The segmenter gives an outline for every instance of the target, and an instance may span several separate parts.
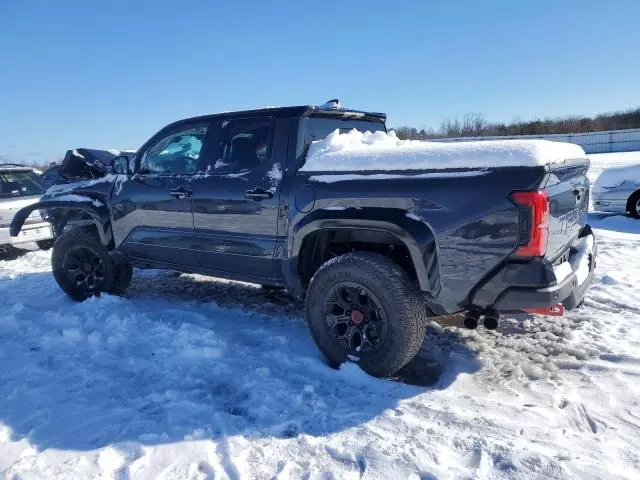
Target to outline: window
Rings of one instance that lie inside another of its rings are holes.
[[[271,145],[271,135],[272,119],[268,116],[248,119],[234,119],[222,121],[218,147],[214,151],[214,163],[206,169],[211,172],[235,172],[252,170],[262,165],[270,155]]]
[[[177,131],[165,136],[147,150],[143,155],[140,173],[165,174],[195,174],[198,162],[207,130],[207,125],[196,125]]]
[[[0,173],[0,198],[7,198],[23,196],[42,195],[44,192],[44,186],[39,176],[32,172],[28,171],[5,171]]]
[[[384,123],[377,121],[372,121],[338,117],[313,117],[304,119],[304,144],[323,139],[328,135],[335,130],[339,129],[340,133],[345,133],[354,129],[364,132],[368,131],[372,132],[381,131],[386,131]]]

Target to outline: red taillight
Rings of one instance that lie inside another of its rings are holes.
[[[511,194],[511,198],[520,208],[519,233],[519,245],[514,255],[524,257],[538,257],[542,256],[546,253],[549,231],[549,201],[547,193],[541,190],[531,191],[515,192]]]

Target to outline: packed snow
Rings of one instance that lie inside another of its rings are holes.
[[[534,166],[561,163],[571,159],[587,157],[582,148],[573,144],[543,140],[507,140],[449,143],[402,140],[398,139],[395,132],[362,132],[355,130],[345,133],[335,130],[324,139],[312,142],[309,148],[305,163],[299,170],[313,172],[336,171],[351,172],[355,171],[452,169],[521,166]]]
[[[49,251],[15,251],[0,264],[0,479],[210,479],[214,478],[457,479],[640,479],[640,383],[640,331],[635,324],[640,314],[640,222],[627,217],[592,213],[587,220],[595,229],[599,251],[597,271],[583,307],[560,317],[506,316],[497,331],[463,329],[456,315],[431,324],[420,355],[393,380],[374,379],[349,363],[337,371],[327,367],[310,337],[303,317],[304,307],[280,292],[265,290],[255,285],[163,271],[137,271],[125,297],[102,296],[77,304],[65,297],[52,278]],[[606,157],[592,158],[597,170]]]

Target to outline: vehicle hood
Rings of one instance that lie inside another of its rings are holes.
[[[102,150],[82,148],[77,148],[66,152],[64,159],[56,174],[64,179],[68,181],[74,181],[101,178],[112,172],[113,162],[114,158],[119,155],[134,155],[135,151],[106,150]]]

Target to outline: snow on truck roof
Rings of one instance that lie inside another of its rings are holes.
[[[299,170],[312,172],[331,171],[422,170],[437,169],[536,166],[559,163],[578,158],[587,158],[584,151],[579,145],[545,140],[505,140],[446,143],[409,140],[399,140],[394,131],[387,133],[380,131],[373,133],[354,130],[341,134],[337,129],[322,140],[312,142],[308,150],[306,162]]]

